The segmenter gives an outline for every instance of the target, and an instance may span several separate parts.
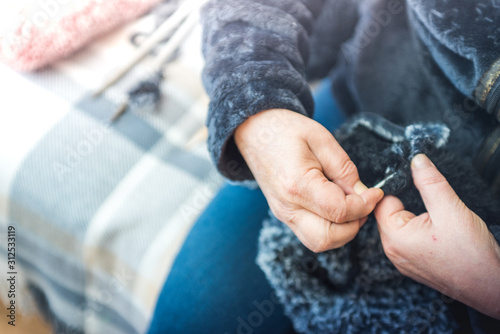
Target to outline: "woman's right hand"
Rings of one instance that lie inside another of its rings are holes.
[[[277,218],[288,225],[305,246],[315,252],[321,252],[342,246],[353,239],[368,216],[383,197],[383,192],[379,189],[369,189],[360,181],[357,168],[329,131],[314,120],[293,111],[281,109],[270,109],[259,113],[249,118],[236,129],[234,136],[237,145],[265,196],[272,211]]]

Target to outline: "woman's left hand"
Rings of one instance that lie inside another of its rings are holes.
[[[375,213],[385,253],[391,261],[402,274],[433,288],[490,316],[500,319],[500,248],[484,222],[461,201],[444,177],[424,154],[419,154],[412,160],[412,171],[414,182],[421,195],[428,212],[417,216],[405,210],[401,201],[393,196],[387,196],[378,204]]]

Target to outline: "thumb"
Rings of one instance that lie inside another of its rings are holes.
[[[427,156],[423,154],[418,154],[413,159],[411,164],[414,183],[419,191],[425,206],[433,222],[449,220],[450,216],[454,216],[460,213],[465,206],[459,198],[444,176],[440,172]]]
[[[403,203],[396,197],[392,196],[386,196],[380,202],[377,206],[374,212],[378,225],[379,229],[383,231],[396,230],[405,227],[411,219],[415,218],[414,214],[410,212],[405,210]]]

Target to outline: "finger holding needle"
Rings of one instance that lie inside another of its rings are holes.
[[[387,182],[388,181],[396,175],[396,172],[393,173],[389,175],[374,186],[372,187],[375,188],[381,189]]]

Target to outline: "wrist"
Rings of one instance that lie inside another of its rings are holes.
[[[276,134],[282,128],[285,123],[283,120],[286,114],[295,112],[285,109],[268,109],[259,112],[249,117],[235,129],[234,138],[237,147],[241,150],[250,143],[257,143],[270,133]]]
[[[461,270],[457,275],[457,279],[453,281],[453,289],[451,289],[450,297],[458,300],[482,313],[500,320],[500,247],[491,234],[490,235],[494,245],[486,251],[486,249],[477,256],[475,260],[470,262],[469,268],[461,268]]]

